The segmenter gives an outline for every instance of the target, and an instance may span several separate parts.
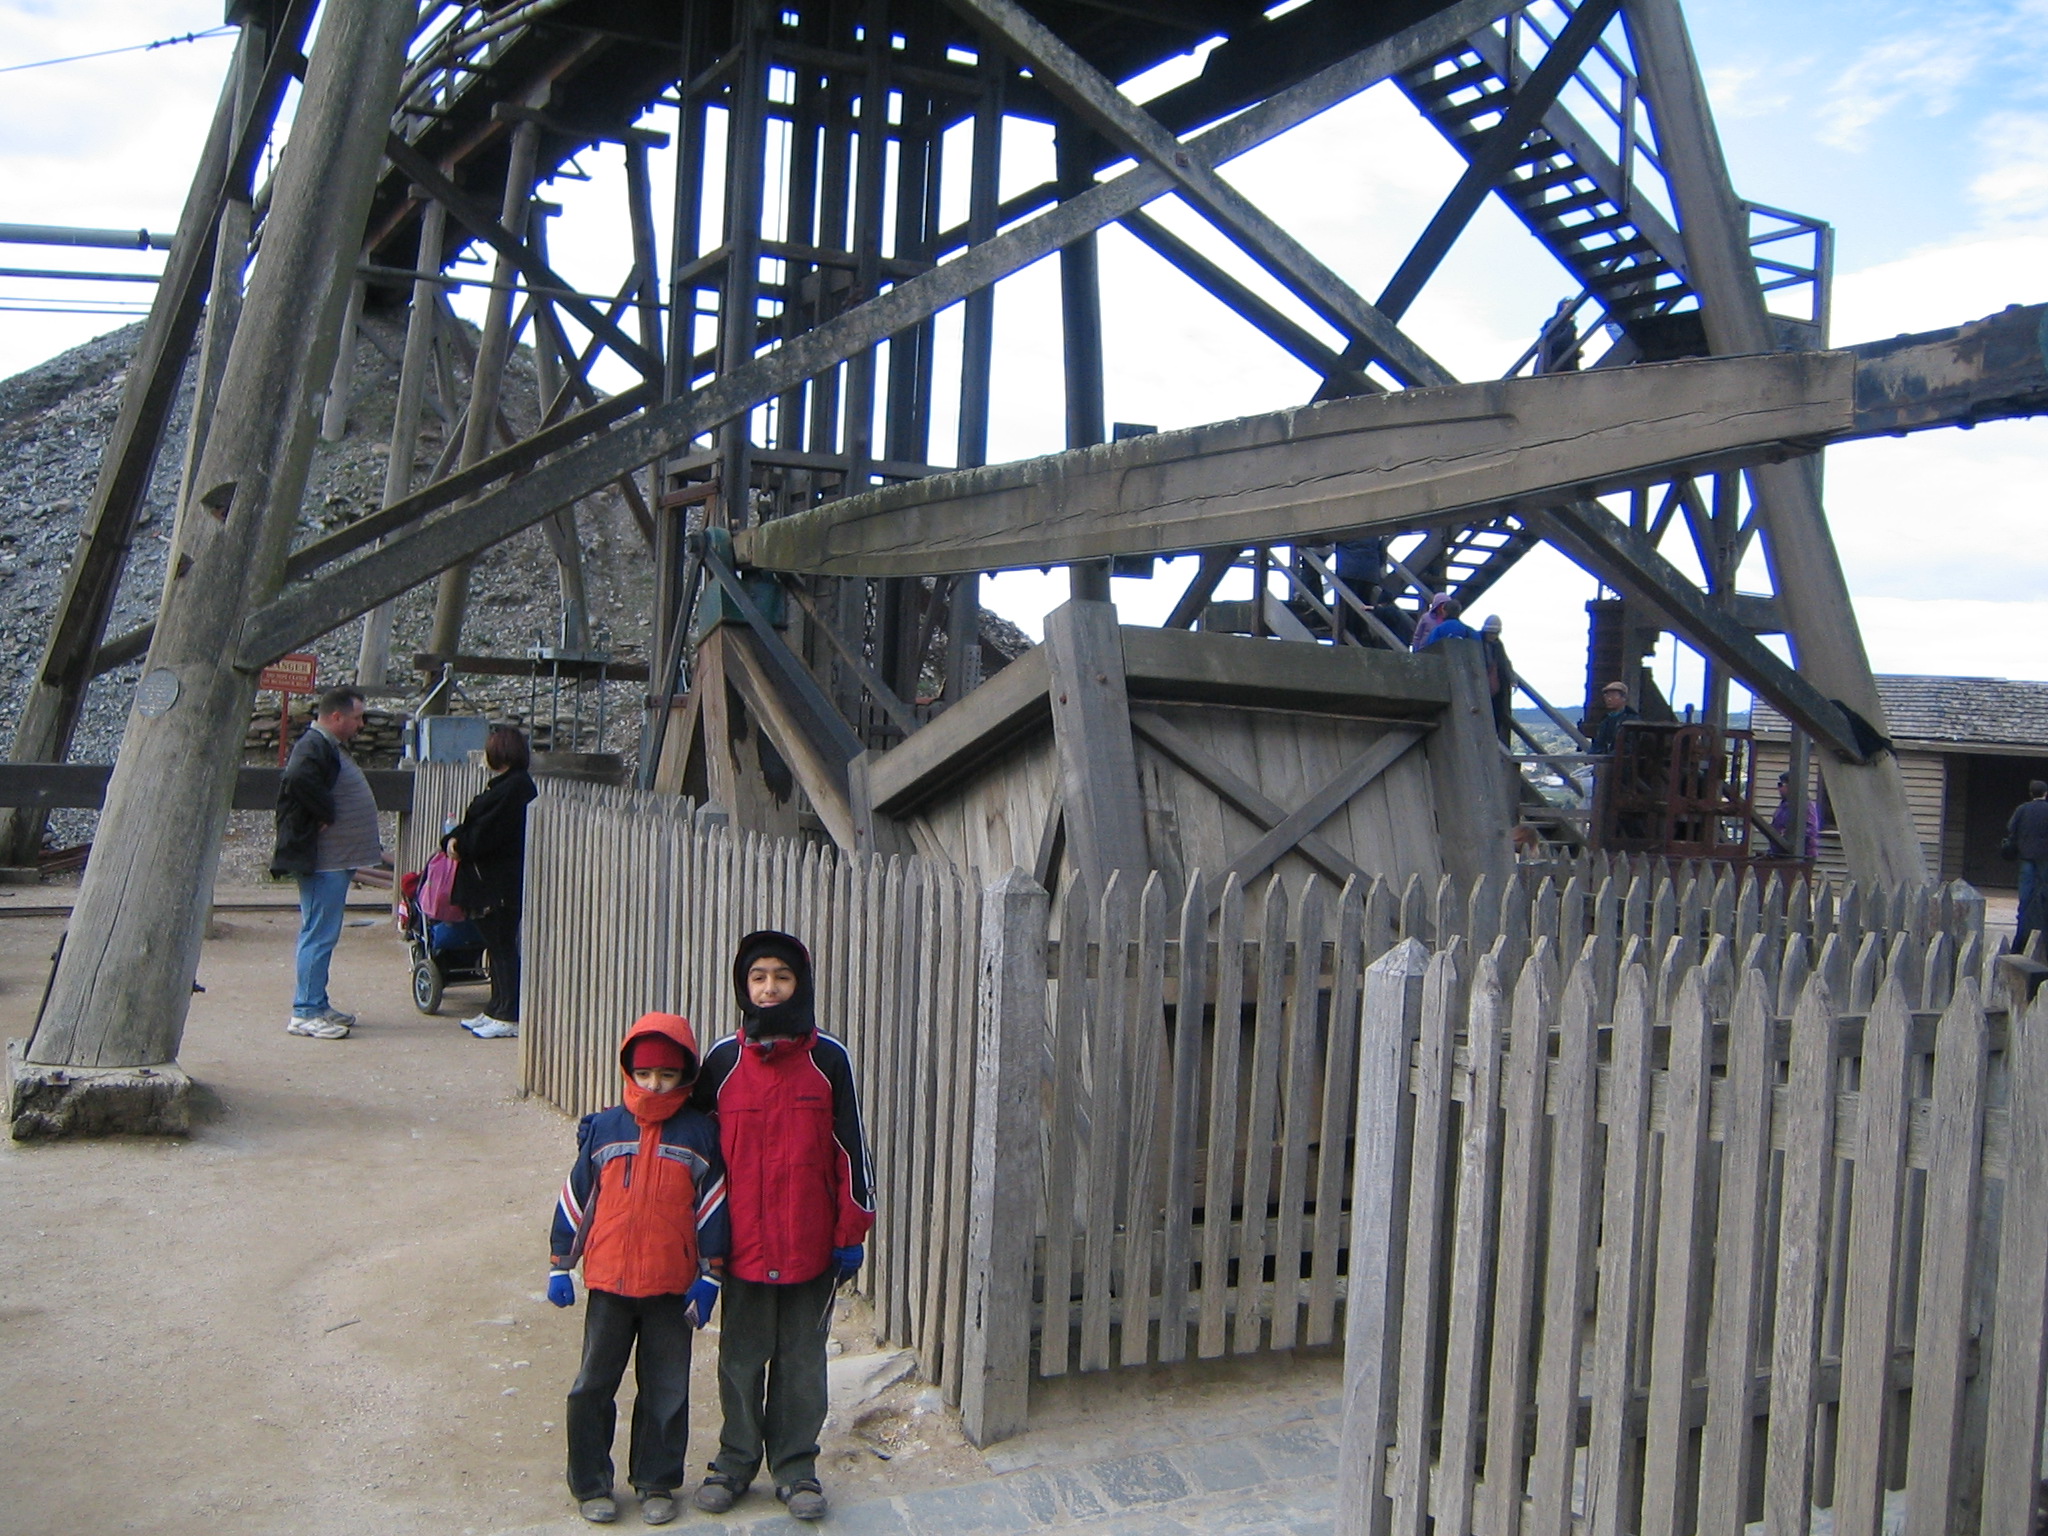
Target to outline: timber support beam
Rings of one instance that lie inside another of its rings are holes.
[[[901,576],[1053,564],[1104,557],[1323,539],[1354,529],[1400,530],[1543,508],[1684,473],[1753,465],[1807,454],[1826,443],[2048,411],[2048,306],[2016,307],[1962,326],[1842,350],[1716,358],[1459,385],[1334,401],[892,486],[748,530],[735,539],[742,559],[762,568],[830,575]]]

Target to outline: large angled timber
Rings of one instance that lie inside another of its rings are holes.
[[[246,211],[249,173],[287,85],[286,59],[297,59],[313,5],[303,0],[287,10],[274,37],[254,25],[244,25],[137,351],[127,370],[120,410],[101,459],[93,495],[37,671],[13,734],[11,762],[61,761],[67,756],[95,665],[95,656],[116,602],[133,537],[208,296],[224,211],[238,198]],[[31,864],[43,833],[42,813],[17,807],[0,816],[0,862]],[[238,274],[245,253],[230,250],[228,260]]]
[[[1954,328],[1841,350],[1710,359],[1479,383],[1341,400],[893,486],[750,529],[735,541],[748,564],[793,572],[866,577],[928,575],[1321,538],[1360,527],[1409,528],[1499,511],[1535,511],[1628,484],[1804,455],[1827,443],[2048,411],[2047,306],[2028,306]]]
[[[1701,299],[1701,316],[1710,349],[1719,354],[1749,353],[1770,345],[1771,322],[1751,255],[1749,211],[1732,186],[1701,74],[1677,0],[1626,0],[1625,13],[1639,74],[1656,126],[1662,168],[1677,208],[1692,285]],[[1765,554],[1799,667],[1815,684],[1882,728],[1883,710],[1819,492],[1818,464],[1759,465],[1749,477],[1763,517]],[[1823,761],[1823,770],[1851,871],[1860,878],[1901,886],[1924,882],[1929,876],[1898,763],[1885,756],[1864,769]]]
[[[176,530],[164,599],[144,676],[129,714],[95,844],[40,1019],[18,1071],[41,1072],[46,1081],[78,1067],[160,1070],[176,1056],[189,1006],[215,867],[256,678],[232,667],[232,640],[248,606],[277,587],[302,496],[318,417],[317,402],[331,375],[342,313],[412,23],[412,9],[382,0],[327,0],[294,125],[294,142],[319,148],[282,157],[264,245],[222,377],[215,417]]]

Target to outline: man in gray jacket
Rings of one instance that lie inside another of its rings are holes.
[[[2032,932],[2044,926],[2041,904],[2048,896],[2048,783],[2037,779],[2029,784],[2029,800],[2018,806],[2009,819],[2006,835],[2016,847],[2019,860],[2019,901],[2014,949],[2023,950]]]
[[[302,922],[297,945],[295,995],[287,1030],[293,1034],[324,1040],[346,1039],[355,1017],[332,1007],[328,993],[329,965],[342,923],[347,892],[355,869],[379,862],[383,856],[375,800],[366,779],[345,748],[364,724],[364,696],[354,688],[342,687],[326,691],[317,702],[314,724],[295,743],[280,783],[272,874],[297,877]]]

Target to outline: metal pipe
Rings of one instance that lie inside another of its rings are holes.
[[[11,278],[52,279],[56,280],[158,283],[162,274],[71,271],[56,269],[0,268],[0,277]]]
[[[131,230],[0,223],[0,244],[23,244],[120,249],[170,250],[172,238],[169,234],[153,233],[145,228]]]

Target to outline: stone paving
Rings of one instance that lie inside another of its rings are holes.
[[[1310,1380],[1270,1381],[1189,1393],[1170,1389],[1155,1397],[1126,1383],[1119,1392],[1096,1389],[1096,1403],[1073,1402],[1059,1421],[988,1449],[986,1478],[920,1491],[838,1496],[822,1529],[840,1536],[1003,1536],[1052,1528],[1125,1536],[1172,1536],[1219,1531],[1234,1536],[1322,1536],[1333,1529],[1336,1445],[1341,1408],[1330,1373],[1316,1370]],[[718,1524],[736,1536],[792,1536],[803,1529],[755,1492]]]

